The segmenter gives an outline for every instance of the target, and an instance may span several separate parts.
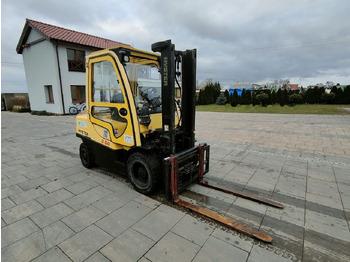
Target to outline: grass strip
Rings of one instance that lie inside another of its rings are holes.
[[[260,105],[252,106],[254,105],[238,105],[237,107],[233,107],[229,104],[223,105],[210,104],[212,105],[200,105],[196,106],[196,110],[199,111],[222,112],[243,113],[260,113],[283,114],[328,114],[343,115],[350,114],[350,112],[343,109],[344,108],[349,108],[350,110],[350,105],[339,105],[317,104],[303,104],[299,105],[291,106],[286,105],[282,107],[276,104],[274,105],[268,105],[267,107],[263,107]]]

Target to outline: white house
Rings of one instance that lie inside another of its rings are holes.
[[[16,49],[18,54],[22,54],[31,109],[37,111],[45,110],[48,112],[59,114],[64,114],[68,113],[69,107],[74,103],[85,101],[85,57],[94,51],[120,45],[128,46],[128,45],[118,42],[48,24],[28,19],[27,19]]]

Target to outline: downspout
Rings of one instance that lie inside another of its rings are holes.
[[[63,89],[62,80],[60,64],[59,56],[58,51],[58,41],[56,41],[56,50],[57,62],[59,78],[60,89],[61,93],[61,98],[63,110],[63,114],[65,114],[65,109],[64,100]]]

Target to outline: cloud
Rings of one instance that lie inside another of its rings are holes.
[[[25,77],[24,68],[22,64],[10,64],[4,63],[6,64],[2,64],[1,71],[1,92],[4,93],[18,93],[27,92],[26,89],[26,82]]]
[[[130,0],[117,3],[111,0],[98,0],[87,2],[82,0],[72,1],[29,0],[25,1],[15,0],[2,0],[2,60],[9,62],[21,62],[21,56],[14,51],[25,22],[25,17],[130,44],[137,48],[150,51],[151,44],[157,41],[171,39],[179,50],[197,48],[198,53],[197,70],[197,80],[204,80],[209,77],[227,87],[235,81],[260,82],[266,79],[278,79],[282,78],[319,80],[324,79],[324,74],[334,78],[329,80],[338,83],[337,76],[346,84],[350,84],[350,70],[349,66],[350,52],[350,28],[347,22],[350,2],[342,0],[306,0],[302,1],[286,0],[282,1],[274,0],[250,0],[192,1]],[[6,77],[6,81],[12,80]]]

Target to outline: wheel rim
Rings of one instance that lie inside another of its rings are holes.
[[[135,181],[139,187],[143,188],[147,187],[148,183],[149,183],[149,176],[148,172],[146,168],[143,164],[139,163],[135,163],[133,167],[133,174]]]
[[[87,164],[88,162],[88,154],[86,150],[84,149],[83,148],[82,153],[81,157],[82,155],[82,160],[84,164]]]
[[[77,108],[73,107],[71,108],[70,109],[70,113],[74,115],[77,114],[78,111]]]

